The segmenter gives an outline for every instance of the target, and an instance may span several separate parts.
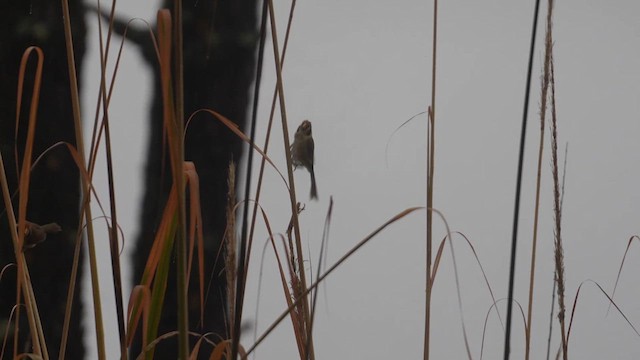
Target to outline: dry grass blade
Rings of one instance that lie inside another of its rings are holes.
[[[260,264],[260,268],[256,304],[255,316],[256,322],[254,328],[254,343],[257,338],[257,322],[259,310],[263,268],[267,245],[271,244],[276,260],[277,264],[284,296],[287,306],[291,307],[293,303],[293,299],[287,280],[287,271],[284,269],[282,260],[275,242],[276,237],[280,238],[282,242],[282,247],[284,252],[289,274],[291,278],[295,272],[293,269],[293,265],[289,260],[291,255],[287,248],[286,241],[282,234],[274,234],[267,216],[263,208],[258,205],[262,215],[269,236],[263,248]],[[298,321],[294,312],[291,313],[292,326],[295,328]],[[247,257],[251,252],[250,247],[247,252]],[[299,342],[297,342],[300,351],[301,351]]]
[[[452,233],[444,216],[441,212],[435,209],[428,209],[428,212],[435,212],[442,220],[445,226],[447,234],[441,244],[432,269],[427,274],[427,284],[430,286],[427,290],[427,296],[425,300],[425,306],[428,306],[430,302],[430,295],[432,291],[433,283],[443,251],[444,243],[445,239],[449,239],[450,250],[451,254],[454,272],[454,277],[456,286],[456,290],[460,320],[466,352],[469,359],[472,359],[469,343],[464,320],[463,307],[457,263],[453,246],[452,237]],[[430,263],[430,257],[426,260]]]
[[[187,286],[188,288],[192,266],[193,252],[196,245],[198,249],[198,273],[200,296],[200,323],[204,325],[204,247],[203,224],[201,212],[200,199],[200,193],[199,178],[195,166],[192,162],[184,162],[184,170],[185,176],[189,190],[189,212],[190,216],[189,221],[189,250],[187,266]]]
[[[0,271],[0,282],[1,282],[5,272],[12,268],[17,267],[17,264],[15,263],[8,263],[10,264],[6,264]]]
[[[131,346],[136,330],[141,316],[143,321],[142,330],[142,348],[146,347],[147,343],[148,317],[149,319],[150,300],[151,294],[148,286],[140,285],[135,285],[131,292],[128,306],[127,317],[127,325],[128,323],[126,342],[128,347]]]
[[[287,191],[291,189],[287,186],[287,182],[284,177],[284,176],[273,162],[262,149],[259,148],[256,144],[252,143],[250,139],[239,129],[238,125],[227,118],[221,114],[215,111],[208,109],[201,109],[196,111],[188,118],[187,123],[185,127],[185,132],[188,128],[190,123],[195,116],[196,115],[201,112],[205,112],[211,114],[214,118],[218,120],[242,140],[248,144],[264,158],[273,168],[279,175],[287,187]]]
[[[276,245],[274,236],[272,233],[269,237],[269,242],[271,243],[278,266],[278,267],[283,293],[288,307],[295,307],[294,300],[296,298],[295,294],[300,292],[299,285],[293,262],[288,260],[292,258],[292,254],[287,247],[285,238],[281,235],[277,235],[282,241],[282,247],[286,261],[291,286],[288,285],[286,272],[282,264],[283,263],[282,258],[279,254]],[[299,352],[299,356],[303,359],[305,352],[304,345],[304,341],[306,337],[304,330],[303,321],[301,318],[302,314],[298,311],[299,307],[294,311],[290,311],[290,317],[297,347]]]
[[[391,141],[396,133],[414,119],[420,115],[426,114],[427,112],[428,111],[424,111],[416,114],[412,116],[407,120],[397,127],[394,130],[390,135],[386,143],[385,148],[385,163],[387,167],[389,166],[388,161],[388,152]]]
[[[182,12],[181,1],[177,0],[174,4],[174,18],[167,9],[159,10],[157,16],[157,25],[160,60],[160,79],[162,93],[163,115],[163,124],[167,136],[173,186],[177,189],[175,193],[176,201],[175,226],[177,293],[177,319],[179,334],[178,343],[179,357],[185,360],[188,356],[188,333],[187,267],[186,225],[186,210],[184,188],[184,122],[183,118],[182,47],[182,33],[181,24]]]
[[[15,316],[16,310],[17,312],[18,307],[22,306],[26,306],[23,304],[19,304],[13,306],[9,315],[9,316],[6,321],[6,326],[4,330],[4,335],[3,340],[2,347],[0,350],[0,359],[4,359],[4,354],[6,347],[7,341],[9,337],[11,334],[11,324]],[[16,357],[14,353],[14,358]]]
[[[195,344],[191,350],[190,357],[189,355],[189,360],[197,360],[200,352],[201,346],[204,341],[204,339],[202,336]]]
[[[269,327],[248,350],[246,354],[249,354],[255,350],[258,345],[262,342],[303,299],[306,299],[306,295],[324,281],[324,279],[328,276],[362,247],[387,227],[417,210],[425,209],[422,207],[412,207],[402,211],[384,223],[355,245],[319,277],[317,279],[315,283],[311,285],[298,297],[295,300]],[[241,358],[245,359],[246,357]]]
[[[36,161],[40,161],[43,155],[47,152],[58,146],[65,146],[72,158],[79,171],[82,180],[87,182],[88,190],[89,192],[93,193],[96,203],[101,212],[103,217],[108,218],[106,211],[100,199],[99,195],[96,191],[92,183],[91,184],[90,174],[84,166],[81,160],[81,155],[79,151],[71,144],[67,142],[59,142],[50,146]],[[84,206],[88,206],[89,194],[87,193],[83,198],[81,202]],[[85,227],[89,227],[92,222],[91,220],[85,224]],[[33,171],[33,165],[32,168]]]
[[[104,217],[108,218],[99,196],[91,183],[90,173],[85,169],[83,164],[80,159],[80,155],[75,146],[65,141],[60,141],[51,145],[47,148],[32,162],[30,171],[32,172],[46,156],[50,152],[56,148],[61,146],[66,147],[80,172],[81,179],[86,181],[88,184],[88,190],[93,193],[94,196],[100,210]],[[14,201],[16,196],[19,192],[17,188],[12,195],[11,193],[10,201]],[[6,207],[0,214],[1,217],[6,213]],[[88,204],[88,200],[85,199],[81,202],[86,205]]]
[[[433,5],[432,49],[431,84],[431,94],[430,105],[428,108],[428,122],[426,138],[427,142],[427,150],[426,163],[427,171],[426,194],[426,205],[427,209],[426,216],[426,269],[427,273],[425,285],[426,289],[423,352],[423,356],[424,360],[428,360],[430,351],[430,331],[432,286],[431,282],[432,260],[433,226],[432,228],[433,214],[432,212],[433,206],[434,173],[435,169],[435,130],[436,98],[437,40],[438,0],[434,0]],[[469,354],[469,349],[467,344],[467,351]],[[467,342],[465,333],[465,343]]]
[[[573,304],[572,309],[571,316],[567,332],[566,340],[568,344],[570,336],[577,304],[578,298],[579,297],[582,285],[588,282],[594,284],[600,291],[609,301],[611,305],[613,305],[618,312],[632,329],[638,337],[640,337],[640,333],[633,324],[624,313],[613,300],[600,285],[596,282],[589,279],[584,281],[579,285],[575,295]]]
[[[332,216],[333,208],[333,197],[330,197],[330,201],[329,205],[325,219],[325,223],[322,236],[321,248],[319,256],[317,273],[316,277],[320,277],[321,273],[324,256],[326,256],[325,251],[328,245],[329,237],[329,233]],[[309,334],[309,339],[307,343],[305,353],[308,353],[310,339],[312,338],[312,333],[315,316],[315,311],[317,303],[318,290],[317,287],[313,293],[313,297],[312,301],[310,319],[310,327],[311,331]]]
[[[218,359],[213,356],[213,354],[217,346],[225,340],[220,341],[217,345],[206,337],[212,334],[210,332],[199,337],[194,346],[191,350],[191,353],[189,359],[194,360],[198,359],[201,357],[199,355],[202,344],[207,343],[211,344],[211,345],[214,349],[211,354],[209,358],[212,359]]]
[[[151,289],[151,299],[146,341],[150,344],[156,337],[165,296],[169,269],[171,263],[173,246],[177,227],[177,201],[176,188],[174,184],[169,195],[158,230],[148,257],[147,262],[140,284]],[[146,354],[147,358],[153,358],[153,347],[152,350]],[[131,323],[128,328],[131,332]]]
[[[482,336],[480,354],[480,359],[484,358],[483,357],[484,345],[486,336],[488,320],[491,313],[494,308],[499,317],[499,312],[497,309],[497,303],[504,300],[508,300],[506,298],[502,298],[492,304],[486,314],[484,322]],[[521,317],[523,322],[523,326],[525,329],[528,327],[523,309],[519,302],[518,303],[515,299],[514,302],[520,311]],[[526,332],[525,335],[526,338]]]
[[[20,64],[18,83],[16,107],[15,132],[15,144],[16,164],[19,174],[19,193],[20,195],[18,203],[18,236],[21,241],[17,245],[17,249],[22,249],[23,234],[25,233],[26,222],[26,215],[29,193],[33,149],[38,108],[41,84],[44,55],[41,49],[37,47],[29,47],[23,54]],[[18,133],[20,126],[21,108],[24,83],[27,63],[32,53],[35,53],[37,62],[31,99],[27,129],[27,136],[24,151],[23,160],[20,166],[17,159],[19,152],[17,148],[18,144]]]
[[[305,347],[307,336],[303,315],[305,310],[299,304],[294,304],[294,300],[302,293],[299,276],[295,266],[293,243],[289,233],[288,241],[282,234],[274,235],[265,212],[260,207],[269,236],[268,240],[272,247],[277,263],[284,296],[287,306],[295,309],[289,313],[296,343],[301,360],[308,353]],[[282,241],[282,247],[286,261],[287,269],[283,268],[283,262],[277,248],[275,241],[276,237],[280,237]],[[262,273],[263,263],[262,261],[260,267]],[[290,223],[290,228],[293,221],[293,217]],[[289,281],[287,281],[287,272]],[[258,307],[255,308],[257,313]],[[263,260],[264,258],[264,250],[263,252]],[[254,332],[254,340],[256,335]]]
[[[147,331],[144,341],[150,344],[156,337],[166,291],[168,275],[171,262],[177,229],[178,205],[178,199],[176,185],[174,184],[171,189],[152,247],[150,251],[140,285],[149,288],[151,292],[149,310],[149,320],[143,331]],[[200,229],[196,230],[199,234],[195,235],[196,229],[201,227],[201,219],[198,201],[193,201],[193,197],[199,197],[199,191],[197,185],[197,177],[192,164],[186,163],[185,168],[185,174],[192,198],[191,203],[191,249],[197,244],[198,248],[199,270],[199,282],[201,309],[201,317],[204,310],[204,285],[203,252],[203,238]],[[127,329],[128,337],[135,329],[130,317]],[[141,298],[136,298],[134,304],[134,314],[141,305]],[[145,356],[153,359],[153,350]],[[190,267],[193,261],[188,261]]]
[[[483,267],[476,252],[475,248],[471,242],[466,235],[458,231],[450,233],[455,234],[462,236],[471,250],[482,274],[486,285],[491,297],[493,303],[495,306],[496,301],[495,297]],[[431,281],[432,287],[435,282],[435,278],[442,256],[446,239],[447,239],[446,235],[442,240],[438,249],[433,267],[432,277]],[[497,312],[498,317],[501,324],[504,329],[504,323],[502,318],[499,312]]]
[[[153,281],[160,259],[161,261],[160,255],[162,252],[165,245],[164,241],[171,239],[175,230],[174,218],[175,216],[177,206],[176,202],[175,187],[172,187],[171,191],[168,197],[158,229],[149,255],[147,261],[141,280],[141,284],[149,284]]]
[[[179,331],[171,331],[162,335],[161,335],[156,338],[144,348],[142,349],[141,354],[136,357],[137,360],[145,359],[145,354],[152,353],[156,345],[160,342],[169,338],[179,336]],[[200,339],[202,339],[208,343],[215,347],[217,345],[212,341],[206,338],[207,334],[203,335],[192,331],[188,331],[186,335]]]
[[[638,235],[634,235],[629,238],[629,239],[623,256],[620,265],[616,278],[615,284],[612,293],[611,297],[612,299],[615,295],[615,294],[624,264],[629,250],[633,240],[636,239],[634,240],[640,241],[640,237],[636,236]],[[611,303],[610,303],[607,310],[607,315],[609,312],[611,307]]]
[[[27,315],[35,354],[48,360],[48,354],[36,303],[26,262],[22,253],[25,231],[31,169],[37,114],[42,76],[44,55],[41,49],[37,47],[29,47],[25,51],[21,60],[18,81],[18,85],[16,117],[16,139],[19,126],[23,87],[26,74],[26,67],[31,54],[35,53],[37,61],[28,120],[27,135],[22,164],[18,168],[20,173],[19,182],[18,218],[16,222],[9,194],[6,176],[4,170],[4,165],[0,160],[0,167],[2,167],[2,179],[3,193],[13,240],[15,256],[17,261],[18,275],[16,304],[21,303],[21,291],[24,291],[25,301],[27,308]],[[17,357],[17,345],[18,321],[15,325],[14,357]],[[18,307],[16,318],[20,319]],[[17,235],[15,229],[19,230]],[[16,148],[16,157],[18,152]]]
[[[189,353],[189,343],[188,334],[189,328],[188,281],[186,255],[187,250],[186,241],[186,206],[184,190],[184,139],[182,135],[184,131],[184,80],[183,57],[183,45],[182,0],[174,0],[173,16],[175,25],[172,30],[174,50],[173,60],[175,88],[174,92],[175,102],[174,115],[175,133],[169,132],[169,137],[174,136],[176,140],[175,147],[170,146],[170,151],[175,153],[176,167],[173,168],[174,183],[178,186],[178,211],[177,247],[176,251],[177,263],[178,326],[179,333],[178,346],[178,353],[181,359],[186,359]],[[203,285],[204,281],[203,261],[201,261],[202,267],[200,275],[201,305],[203,305],[204,293]],[[201,306],[201,317],[202,323],[204,318],[203,311],[203,306]]]
[[[230,340],[224,340],[216,345],[209,358],[211,360],[216,360],[229,359],[231,355],[232,344]],[[241,357],[242,358],[246,358],[247,354],[242,345],[239,345],[238,351]]]
[[[120,240],[122,241],[118,243],[118,256],[122,256],[123,252],[124,252],[124,248],[126,245],[126,239],[124,234],[124,230],[122,228],[120,224],[118,224],[117,227],[118,234],[119,234],[118,238],[119,242]],[[110,217],[106,215],[101,215],[103,216],[98,216],[93,218],[92,221],[103,220],[105,221],[105,225],[108,226],[110,223]]]

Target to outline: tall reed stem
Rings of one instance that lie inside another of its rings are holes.
[[[98,356],[101,360],[106,359],[106,353],[104,333],[104,327],[101,304],[99,279],[97,265],[97,260],[92,218],[93,220],[90,204],[90,184],[88,178],[81,180],[81,186],[83,203],[84,220],[86,223],[89,261],[94,309],[96,337]],[[63,18],[68,68],[70,83],[70,89],[73,111],[76,146],[81,165],[85,165],[86,161],[82,128],[77,75],[73,47],[68,0],[62,0]]]
[[[433,19],[432,60],[431,104],[428,113],[428,121],[427,140],[428,144],[427,163],[427,195],[426,202],[427,206],[426,217],[426,288],[425,311],[425,330],[423,350],[423,356],[425,360],[429,360],[430,338],[430,325],[432,286],[432,244],[433,192],[435,153],[435,105],[436,83],[436,66],[437,34],[437,17],[438,1],[434,0]]]

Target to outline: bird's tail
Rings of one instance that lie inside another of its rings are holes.
[[[318,198],[316,182],[315,175],[313,168],[313,166],[310,170],[311,178],[311,183],[310,198],[312,199],[316,199]]]
[[[47,233],[50,234],[58,233],[58,232],[62,231],[62,228],[56,223],[50,223],[41,226],[42,230]]]

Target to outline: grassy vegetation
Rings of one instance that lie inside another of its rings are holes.
[[[437,273],[448,244],[453,262],[461,327],[467,356],[474,359],[462,314],[463,304],[452,237],[459,234],[474,254],[501,324],[505,321],[496,309],[501,299],[496,299],[473,244],[463,233],[450,231],[444,217],[433,205],[436,139],[436,98],[437,0],[434,11],[431,105],[428,110],[426,206],[404,209],[372,231],[330,266],[322,266],[333,213],[332,200],[327,211],[320,254],[315,275],[307,274],[308,256],[303,246],[299,216],[303,209],[297,198],[290,150],[291,146],[282,73],[296,1],[292,2],[283,48],[279,49],[274,9],[270,0],[267,15],[276,67],[277,85],[274,89],[266,138],[261,147],[229,119],[212,109],[198,110],[226,127],[251,147],[260,157],[260,171],[256,178],[257,191],[252,198],[237,202],[235,164],[230,164],[224,260],[227,268],[228,334],[196,334],[189,331],[188,307],[195,305],[187,297],[187,287],[196,287],[201,295],[196,306],[204,313],[205,282],[209,275],[204,273],[202,222],[199,179],[194,165],[184,160],[184,134],[195,114],[183,119],[183,89],[181,80],[180,5],[178,0],[175,11],[159,10],[155,39],[162,86],[164,112],[163,123],[171,166],[172,187],[143,276],[128,295],[128,305],[116,304],[120,334],[105,333],[97,272],[95,243],[90,200],[93,189],[92,180],[98,147],[103,146],[110,155],[111,142],[108,115],[113,79],[108,78],[105,67],[111,35],[107,35],[102,60],[100,99],[103,116],[94,129],[88,156],[83,152],[84,144],[80,120],[80,106],[70,33],[69,16],[65,17],[77,140],[78,147],[61,143],[72,155],[80,171],[83,196],[83,225],[86,229],[99,359],[106,359],[105,338],[119,336],[121,357],[126,359],[136,331],[142,331],[144,353],[131,356],[150,359],[154,357],[154,345],[170,337],[179,337],[181,358],[197,358],[205,341],[215,345],[210,359],[247,358],[284,321],[289,320],[293,329],[295,345],[300,359],[316,359],[313,328],[317,305],[318,289],[324,280],[381,232],[413,213],[424,211],[427,238],[425,300],[424,359],[430,358],[431,303]],[[561,347],[558,352],[565,360],[569,358],[571,328],[574,318],[579,291],[574,296],[571,314],[567,316],[562,233],[562,205],[563,185],[558,155],[558,140],[552,26],[553,0],[548,5],[540,111],[540,139],[538,152],[535,215],[529,277],[529,293],[525,329],[526,354],[512,354],[513,358],[530,357],[532,310],[534,302],[539,200],[546,131],[550,131],[554,205],[555,264]],[[43,54],[37,47],[27,48],[20,67],[19,102],[26,70],[32,58],[36,59],[36,73],[28,124],[29,129],[19,182],[18,213],[13,213],[15,197],[9,192],[3,160],[0,156],[0,177],[7,216],[11,225],[19,287],[15,310],[11,318],[18,318],[21,310],[27,313],[29,329],[19,329],[30,334],[33,345],[30,354],[37,358],[50,359],[44,337],[36,299],[33,295],[28,267],[22,250],[25,237],[27,198],[31,170],[38,162],[33,160],[33,132],[37,124],[37,107]],[[262,222],[269,233],[269,244],[277,261],[281,291],[287,307],[252,344],[240,344],[244,297],[257,222]],[[288,187],[290,219],[288,229],[273,229],[266,212],[260,206],[263,179],[268,164]],[[116,299],[124,298],[120,274],[120,246],[113,181],[111,167],[115,165],[108,154],[110,207],[100,214],[110,219],[109,236]],[[169,272],[173,266],[177,267],[180,281],[178,314],[179,326],[175,331],[160,334],[158,328]],[[275,116],[276,102],[280,111],[281,127],[287,168],[282,172],[268,154]],[[436,249],[433,239],[433,214],[445,223],[447,230]],[[252,209],[252,216],[243,218],[247,236],[237,237],[238,222],[235,215],[242,206]],[[75,282],[79,276],[74,269],[67,304],[67,316],[62,333],[67,333]],[[597,285],[637,334],[636,330],[609,294]],[[198,272],[199,283],[188,283],[191,271]],[[27,356],[16,351],[13,355],[0,353],[0,358]],[[80,245],[78,240],[75,255],[76,269],[79,261]],[[58,356],[65,359],[65,338]],[[550,130],[546,126],[547,113],[551,113]],[[10,324],[18,333],[18,323]],[[5,331],[5,342],[10,331]],[[23,117],[18,113],[17,122]]]

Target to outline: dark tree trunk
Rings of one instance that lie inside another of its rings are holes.
[[[75,145],[75,139],[62,17],[61,2],[48,0],[1,0],[0,8],[0,146],[11,193],[17,189],[17,176],[15,158],[16,145],[20,163],[22,162],[29,107],[36,61],[32,58],[29,62],[21,116],[21,120],[17,144],[14,138],[15,127],[17,82],[20,60],[25,49],[33,45],[41,47],[44,53],[44,66],[34,150],[34,159],[50,146],[59,141],[65,141]],[[32,171],[27,219],[38,224],[56,222],[63,228],[62,232],[49,236],[48,240],[25,252],[49,354],[52,358],[57,358],[61,339],[62,327],[79,216],[79,205],[80,199],[78,170],[66,148],[60,147],[48,153]],[[69,338],[73,340],[67,344],[66,359],[80,359],[85,356],[81,323],[82,305],[80,297],[81,288],[78,280],[76,288]],[[16,268],[6,273],[0,282],[0,339],[4,339],[5,326],[16,299]],[[79,73],[85,49],[85,35],[84,9],[80,0],[70,0],[71,21],[73,33],[76,65]],[[9,232],[5,206],[2,201],[0,220],[0,268],[15,261],[13,245]],[[19,352],[31,352],[27,326],[22,308],[19,342]],[[9,337],[4,357],[11,357],[13,352],[13,338]],[[16,212],[18,198],[16,194],[13,202]]]
[[[257,43],[256,16],[256,0],[215,1],[209,0],[189,0],[183,2],[184,58],[184,88],[185,120],[195,111],[202,108],[213,109],[235,122],[242,128],[245,122],[255,64],[255,51]],[[225,317],[227,306],[225,295],[226,280],[219,250],[226,222],[225,208],[227,200],[227,174],[230,160],[239,160],[241,153],[241,141],[226,128],[208,115],[201,113],[191,122],[185,140],[185,159],[194,162],[200,179],[201,200],[205,249],[205,287],[212,280],[206,291],[204,326],[200,327],[198,303],[197,271],[192,271],[191,286],[189,290],[190,308],[190,330],[200,333],[213,333],[212,339],[228,338],[228,321]],[[138,238],[134,258],[134,283],[139,283],[171,184],[170,167],[162,143],[162,107],[157,60],[146,35],[141,31],[133,35],[133,39],[141,45],[149,64],[155,68],[155,91],[151,110],[150,136],[146,166],[146,184]],[[170,277],[159,331],[160,335],[177,329],[177,308],[175,271]],[[173,337],[159,343],[154,354],[157,359],[177,359],[177,339]],[[173,1],[165,1],[164,8],[173,9]],[[210,353],[211,349],[208,345],[201,349],[201,354]],[[139,354],[140,342],[134,346],[132,354]]]

